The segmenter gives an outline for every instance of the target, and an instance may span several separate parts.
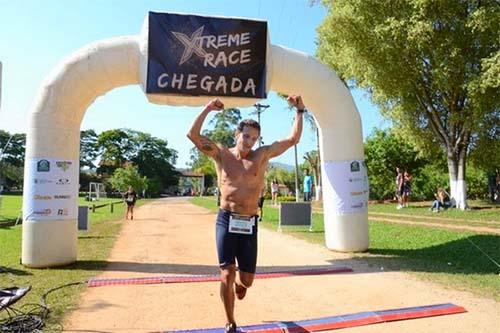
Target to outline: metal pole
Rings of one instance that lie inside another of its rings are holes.
[[[296,202],[299,202],[299,193],[298,176],[298,170],[299,172],[298,165],[298,160],[297,145],[294,145],[295,161],[295,192]]]
[[[259,132],[259,139],[258,144],[259,148],[261,147],[262,143],[262,136]],[[260,115],[261,113],[259,108],[259,111],[257,112],[258,118],[258,122],[260,126]]]
[[[265,105],[258,103],[254,104],[254,106],[256,109],[257,116],[258,118],[258,122],[260,126],[260,114],[266,110],[268,107],[269,109],[269,105]],[[262,136],[260,135],[258,143],[259,147],[261,147],[262,143]]]

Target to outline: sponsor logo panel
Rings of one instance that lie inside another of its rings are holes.
[[[71,184],[70,180],[67,178],[61,178],[57,179],[55,183],[58,185],[67,185]]]
[[[60,169],[65,172],[69,169],[72,164],[72,162],[70,161],[56,161],[56,166]]]
[[[37,161],[37,172],[49,172],[50,170],[50,163],[48,160],[44,159]]]
[[[52,196],[48,195],[41,195],[35,194],[34,196],[34,200],[52,200]]]
[[[44,209],[38,209],[34,211],[33,210],[33,215],[46,216],[50,215],[52,211],[50,208],[46,208]]]

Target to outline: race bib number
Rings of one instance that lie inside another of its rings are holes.
[[[229,229],[229,233],[245,234],[249,235],[253,233],[253,227],[255,223],[255,217],[242,215],[232,214],[231,216],[230,214]]]

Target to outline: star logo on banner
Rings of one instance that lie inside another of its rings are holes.
[[[203,59],[204,59],[207,53],[202,47],[202,42],[203,38],[201,36],[204,30],[204,26],[202,26],[195,31],[194,31],[190,37],[183,33],[177,32],[172,31],[172,33],[176,39],[177,39],[185,46],[179,65],[181,65],[190,59],[193,54],[194,53]]]

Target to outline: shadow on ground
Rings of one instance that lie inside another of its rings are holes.
[[[58,269],[67,270],[101,270],[104,268],[108,271],[141,272],[146,273],[178,274],[195,275],[218,274],[219,270],[217,265],[200,265],[180,264],[158,263],[123,262],[99,261],[87,260],[89,261],[82,260],[72,264]],[[347,265],[341,265],[337,262],[334,262],[333,265],[309,265],[287,266],[261,266],[257,267],[257,272],[260,273],[282,271],[290,271],[324,269],[340,267],[350,267]]]
[[[465,274],[496,275],[500,273],[500,266],[497,265],[500,261],[500,236],[494,235],[474,235],[434,246],[416,249],[399,249],[371,247],[368,251],[356,254],[353,258],[346,260],[330,260],[337,265],[358,264],[363,264],[368,266],[366,271],[382,271],[380,270],[444,273],[453,274]]]

